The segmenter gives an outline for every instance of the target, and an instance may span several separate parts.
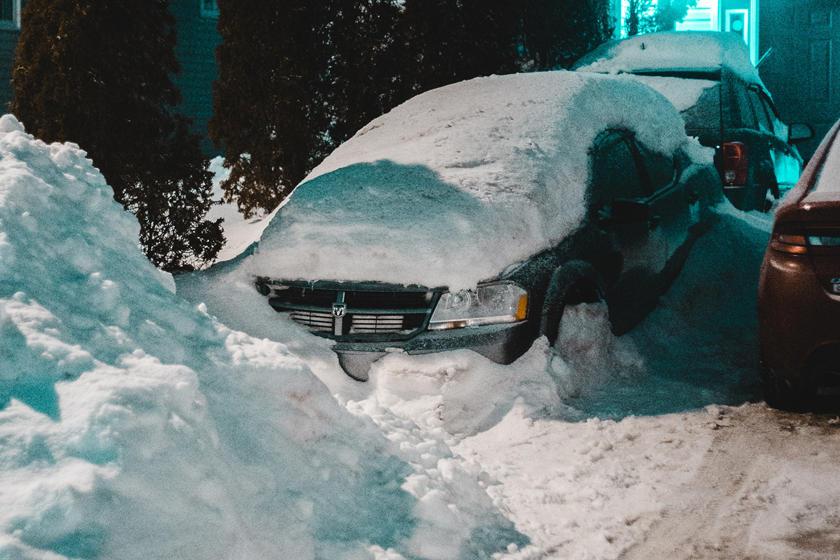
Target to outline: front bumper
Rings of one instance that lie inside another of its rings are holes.
[[[364,381],[368,379],[370,366],[377,360],[391,352],[404,352],[408,354],[422,354],[461,349],[472,350],[497,363],[508,364],[514,361],[530,347],[535,337],[534,330],[528,320],[519,323],[471,327],[442,331],[424,331],[409,339],[400,341],[366,342],[337,341],[333,349],[337,354],[340,364],[347,374],[357,380]]]

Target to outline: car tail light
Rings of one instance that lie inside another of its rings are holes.
[[[808,253],[808,239],[805,234],[784,230],[780,231],[776,230],[773,234],[770,246],[773,250],[786,253],[802,255]]]
[[[740,142],[729,142],[723,144],[722,148],[723,160],[723,173],[724,185],[728,186],[739,185],[746,185],[748,174],[748,157],[746,145]]]

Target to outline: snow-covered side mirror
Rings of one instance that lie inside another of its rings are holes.
[[[789,126],[788,142],[792,144],[806,141],[812,139],[814,136],[814,130],[810,125],[801,123],[796,123]]]

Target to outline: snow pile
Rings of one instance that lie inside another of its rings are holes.
[[[550,72],[480,78],[425,92],[370,123],[328,157],[296,190],[263,234],[258,252],[248,264],[254,274],[286,279],[378,281],[465,289],[499,274],[507,267],[559,242],[577,228],[583,217],[589,172],[589,149],[598,133],[610,128],[629,128],[638,132],[639,140],[656,151],[670,154],[687,143],[681,118],[668,101],[644,85],[627,80],[581,73]]]
[[[178,294],[194,302],[206,302],[210,311],[225,323],[255,335],[284,341],[295,354],[301,356],[313,371],[351,412],[362,418],[372,420],[394,445],[395,454],[413,469],[402,487],[417,499],[417,525],[410,542],[412,552],[424,558],[482,558],[481,550],[500,550],[512,544],[518,547],[526,542],[498,512],[497,508],[487,496],[480,472],[472,466],[464,468],[449,447],[456,441],[451,434],[471,434],[494,425],[518,401],[534,415],[552,414],[562,406],[555,385],[546,368],[550,352],[544,340],[516,363],[516,374],[512,376],[510,367],[496,364],[467,350],[419,356],[393,353],[374,364],[369,383],[359,383],[350,379],[340,368],[330,340],[314,336],[268,306],[236,261],[203,271],[178,277]]]
[[[432,483],[419,488],[412,466],[394,457],[397,450],[368,420],[347,413],[303,362],[281,343],[257,338],[227,328],[172,294],[173,280],[150,266],[137,248],[138,223],[112,200],[111,190],[80,149],[70,144],[46,144],[30,137],[11,115],[0,120],[0,466],[0,558],[391,558],[415,555],[425,544],[423,528],[450,503]],[[513,541],[523,541],[489,504],[479,504],[459,516],[472,527],[471,542],[451,542],[449,547],[486,556]]]
[[[682,31],[678,32],[665,32],[637,35],[626,39],[607,42],[582,58],[573,67],[579,71],[615,74],[620,73],[701,72],[715,72],[725,67],[749,83],[762,83],[757,70],[751,61],[748,49],[742,39],[735,34],[726,32]]]

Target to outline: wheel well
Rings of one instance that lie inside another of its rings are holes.
[[[805,370],[813,383],[819,386],[826,385],[836,386],[840,381],[840,348],[840,344],[828,344],[818,348],[811,354],[806,362]]]
[[[541,334],[545,335],[552,345],[556,339],[559,331],[559,325],[565,306],[586,303],[594,303],[603,300],[602,292],[594,269],[585,263],[575,263],[571,265],[557,270],[553,276],[546,296],[541,323]]]
[[[596,303],[602,299],[599,287],[593,279],[587,278],[583,278],[576,281],[566,290],[565,295],[562,301],[563,305],[574,305],[584,303]]]

